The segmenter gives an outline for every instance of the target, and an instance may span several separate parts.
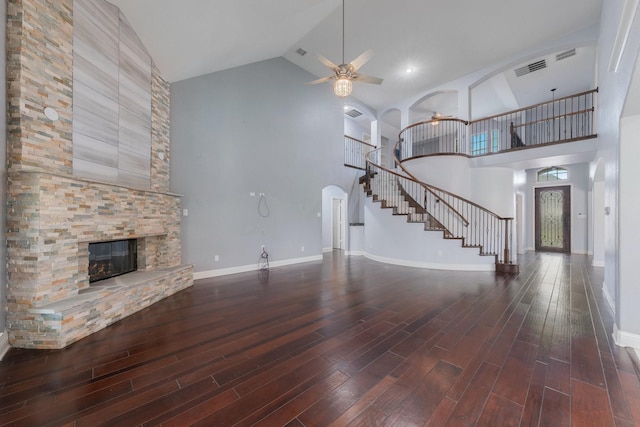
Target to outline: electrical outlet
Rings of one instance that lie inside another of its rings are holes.
[[[189,214],[188,208],[187,210],[186,208],[182,210],[182,212],[183,216],[187,217]]]
[[[255,195],[255,192],[250,192],[249,195],[251,197],[255,197],[256,193]]]
[[[260,194],[259,192],[259,196],[263,197],[264,195],[265,197],[265,193],[261,192]]]
[[[301,252],[304,252],[305,251],[305,247],[303,246],[301,246]]]
[[[443,254],[442,250],[438,250],[437,253],[437,254],[440,258]]]
[[[215,255],[214,257],[214,261],[217,262],[219,262],[219,255]]]
[[[265,245],[263,245],[265,244],[261,245],[261,251],[265,251]]]

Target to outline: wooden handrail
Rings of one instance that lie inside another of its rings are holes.
[[[362,170],[366,170],[366,154],[371,151],[377,148],[373,145],[349,136],[344,135],[344,166],[351,167]]]
[[[518,109],[499,114],[478,119],[467,122],[472,125],[473,124],[479,122],[513,114],[532,109],[541,106],[561,101],[567,99],[573,98],[590,94],[594,93],[598,93],[598,88],[583,92],[576,94],[570,95],[556,99],[551,101],[547,101],[525,107]]]
[[[422,185],[426,188],[432,188],[437,191],[444,193],[452,197],[457,198],[475,207],[485,211],[489,213],[498,219],[504,220],[513,218],[502,217],[491,211],[469,200],[452,193],[448,191],[432,185],[424,183],[420,181],[404,167],[401,161],[395,157],[396,149],[398,142],[394,148],[394,157],[396,161],[400,168],[416,182]],[[429,191],[437,197],[437,193],[436,195],[432,190]],[[401,176],[403,175],[395,174]],[[462,215],[460,215],[463,219]]]
[[[463,123],[465,126],[469,124],[469,122],[458,118],[440,118],[438,119],[432,119],[419,122],[413,124],[408,126],[400,131],[399,136],[405,131],[417,126],[426,124],[430,124],[434,122],[438,122],[451,121]]]
[[[446,154],[463,154],[473,157],[480,155],[492,154],[522,147],[531,147],[554,142],[566,142],[594,137],[595,116],[598,88],[570,95],[469,122],[455,118],[440,118],[415,123],[401,130],[398,136],[401,145],[396,144],[395,149],[402,149],[395,157],[400,161],[429,155]],[[514,129],[526,129],[525,135],[517,135],[523,139],[522,144],[513,144]],[[549,125],[553,123],[557,128],[551,126],[545,134],[541,133],[540,124]],[[476,141],[472,135],[485,134],[484,139]],[[445,128],[430,126],[435,122],[441,122]],[[511,132],[512,140],[510,145],[507,134]],[[521,122],[528,119],[526,123]]]
[[[365,145],[369,146],[375,149],[376,148],[377,148],[376,146],[370,143],[365,142],[356,138],[346,135],[344,135],[344,138],[346,138],[362,144]]]
[[[520,127],[532,125],[539,123],[547,122],[551,120],[559,119],[559,118],[582,114],[589,112],[594,112],[596,107],[591,107],[591,108],[578,111],[569,113],[565,113],[542,119],[534,121],[522,123],[522,124],[513,125],[513,129]]]
[[[511,263],[510,232],[511,217],[502,217],[476,203],[445,190],[420,181],[400,164],[402,172],[391,170],[380,165],[371,157],[377,154],[377,150],[368,154],[366,161],[367,179],[367,188],[378,196],[382,196],[381,200],[387,200],[387,196],[394,200],[393,191],[387,195],[389,187],[385,184],[388,180],[397,181],[398,190],[403,200],[416,201],[416,197],[424,197],[424,202],[415,202],[424,210],[418,214],[430,216],[446,234],[447,238],[463,238],[463,245],[467,247],[478,247],[483,255],[491,254],[496,256],[496,263],[503,265]],[[377,176],[381,183],[376,185],[372,182]],[[396,200],[392,206],[400,206]],[[469,218],[464,217],[463,211],[468,214]]]
[[[412,175],[404,169],[403,170],[410,176],[405,176],[379,165],[367,158],[367,163],[372,163],[378,168],[386,172],[401,178],[406,179],[420,185],[427,191],[435,197],[441,200],[444,204],[446,206],[458,216],[459,216],[465,225],[465,226],[469,224],[469,221],[465,217],[449,204],[445,201],[441,199],[441,197],[431,190],[431,186],[422,182],[418,180]],[[368,154],[368,156],[375,152],[375,150]],[[440,190],[436,187],[432,187],[438,190]],[[447,194],[452,195],[451,193],[446,192]],[[444,190],[441,191],[445,192]]]

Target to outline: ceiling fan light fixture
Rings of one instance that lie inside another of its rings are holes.
[[[335,81],[334,86],[334,94],[339,97],[342,98],[349,96],[351,94],[353,87],[352,81],[347,77],[340,77]]]

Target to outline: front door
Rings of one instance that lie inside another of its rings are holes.
[[[556,187],[535,188],[535,247],[536,251],[545,251],[564,252],[569,253],[571,250],[570,243],[571,239],[570,232],[571,228],[570,219],[570,186],[556,186]]]

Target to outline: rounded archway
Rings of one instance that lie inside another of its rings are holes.
[[[416,101],[409,109],[409,123],[412,124],[423,121],[430,120],[433,116],[438,115],[445,117],[450,116],[455,117],[459,117],[458,104],[458,90],[443,90],[428,94]]]
[[[322,244],[323,252],[328,252],[335,249],[340,250],[346,250],[348,247],[348,219],[347,215],[348,209],[348,195],[343,189],[335,185],[330,185],[322,189]]]

